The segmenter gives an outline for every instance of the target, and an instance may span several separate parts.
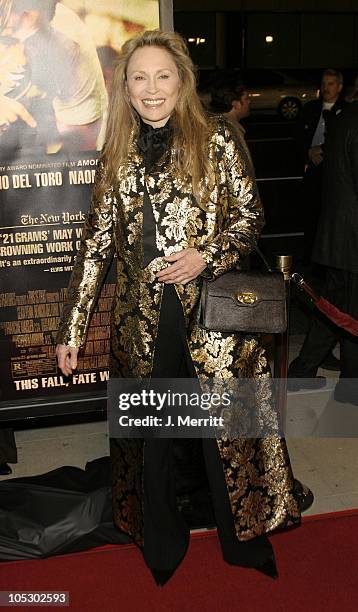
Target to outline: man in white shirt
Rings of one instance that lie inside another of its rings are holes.
[[[299,122],[297,138],[301,151],[304,168],[303,191],[305,250],[303,263],[307,265],[311,264],[312,251],[315,239],[322,206],[322,164],[324,157],[324,146],[326,134],[329,129],[330,125],[341,112],[344,104],[341,94],[343,87],[343,77],[341,73],[332,69],[328,69],[323,72],[320,91],[321,95],[319,99],[309,102],[304,106],[301,118]],[[317,375],[318,365],[329,370],[340,370],[340,362],[332,352],[337,342],[330,330],[324,322],[320,324],[316,316],[312,316],[310,328],[299,355],[290,365],[288,372],[288,377],[295,380],[289,381],[288,385],[291,390],[297,390],[303,388],[319,388],[325,386],[325,378]],[[325,267],[316,265],[312,267],[311,272],[316,278],[316,284],[325,281]]]
[[[304,106],[297,127],[297,141],[302,161],[304,175],[305,233],[305,247],[304,262],[307,266],[311,261],[311,255],[321,208],[322,186],[322,169],[321,165],[323,160],[325,135],[326,131],[329,127],[329,122],[333,120],[336,115],[340,113],[343,105],[341,94],[343,87],[343,76],[338,70],[328,69],[323,72],[320,90],[320,98],[309,102]]]
[[[320,105],[320,113],[307,155],[308,161],[317,166],[323,161],[323,147],[325,139],[326,121],[327,114],[323,111],[331,111],[337,103],[343,87],[343,77],[338,71],[327,69],[322,76],[320,92],[321,96]],[[302,121],[305,121],[304,129],[309,130],[310,126],[314,126],[314,121],[308,121],[309,118],[315,118],[318,106],[315,100],[305,106]],[[339,107],[333,110],[337,112],[340,110]]]

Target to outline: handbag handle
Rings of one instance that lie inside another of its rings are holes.
[[[256,244],[253,248],[260,257],[264,264],[267,269],[268,272],[273,273],[273,270],[266,259],[262,252]]]
[[[239,235],[243,240],[245,242],[257,253],[263,262],[268,272],[272,273],[273,271],[267,260],[257,245],[256,241],[253,241],[249,239],[246,235],[240,233]]]

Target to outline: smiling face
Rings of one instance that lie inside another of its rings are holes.
[[[155,128],[164,126],[174,109],[179,96],[180,80],[176,64],[170,53],[163,48],[152,46],[144,46],[133,53],[128,63],[126,77],[127,89],[132,106],[136,109],[143,121]]]

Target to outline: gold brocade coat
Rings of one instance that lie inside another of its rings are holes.
[[[251,241],[258,239],[263,223],[263,213],[255,182],[248,169],[247,157],[224,119],[209,118],[211,133],[209,149],[212,171],[209,194],[204,210],[199,207],[193,193],[190,177],[184,179],[178,174],[174,161],[175,151],[170,150],[148,175],[135,142],[130,144],[127,163],[119,169],[116,182],[100,201],[92,201],[81,244],[71,279],[57,341],[77,347],[83,345],[91,311],[109,261],[115,251],[117,255],[117,279],[112,311],[111,337],[112,357],[111,375],[125,377],[150,377],[164,284],[156,280],[155,273],[167,265],[158,257],[143,269],[143,205],[145,184],[148,191],[156,223],[156,246],[165,256],[190,247],[198,249],[208,264],[205,273],[213,279],[238,265],[251,249],[241,236],[247,236]],[[299,511],[293,492],[293,479],[285,442],[277,436],[253,439],[224,437],[217,440],[238,538],[244,540],[299,521]],[[238,377],[268,378],[270,374],[267,356],[258,336],[211,332],[200,328],[195,321],[202,279],[198,278],[184,286],[175,286],[184,311],[189,349],[199,380],[210,378],[228,379]],[[144,441],[139,439],[111,439],[111,452],[113,475],[113,503],[115,524],[139,544],[143,544],[143,473]],[[262,399],[262,412],[273,410],[267,393]]]

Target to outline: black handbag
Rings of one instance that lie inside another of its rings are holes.
[[[258,253],[267,268],[267,272],[246,271],[234,270],[226,273],[212,281],[204,279],[202,289],[198,317],[198,324],[207,330],[223,332],[244,332],[283,333],[287,327],[286,288],[283,274],[272,270],[258,247],[254,246],[254,250]]]

